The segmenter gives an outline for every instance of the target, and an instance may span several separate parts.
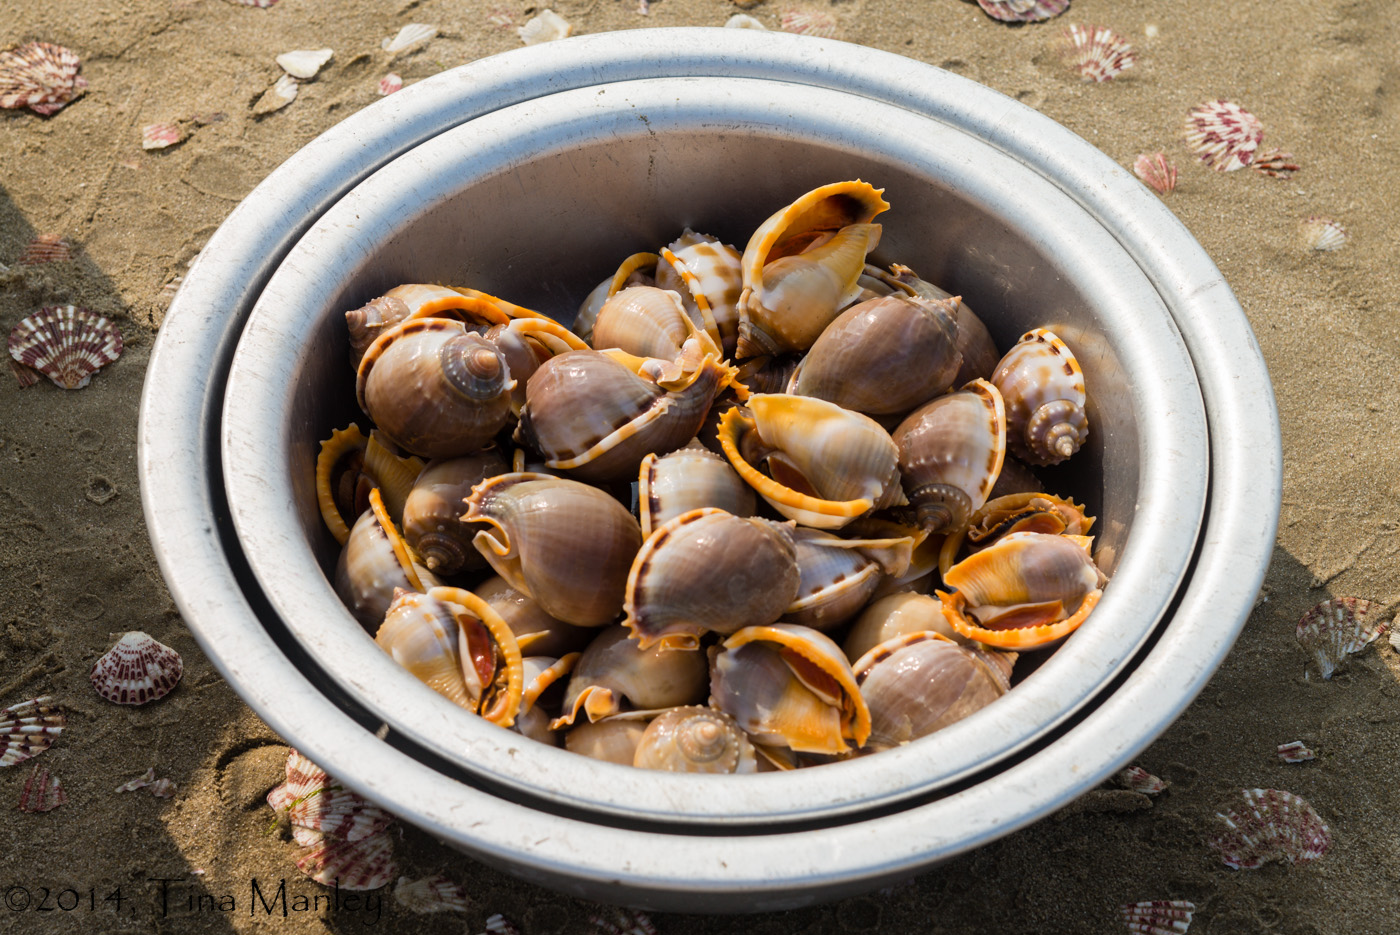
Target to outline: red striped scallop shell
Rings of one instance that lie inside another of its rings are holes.
[[[22,702],[0,710],[0,767],[7,767],[36,756],[49,748],[66,725],[66,714],[61,706],[53,704],[50,696],[43,696]]]
[[[39,234],[28,244],[17,260],[17,264],[28,266],[65,261],[71,258],[71,244],[59,234]]]
[[[1072,24],[1064,30],[1064,38],[1068,48],[1066,58],[1077,71],[1085,82],[1104,82],[1112,79],[1135,64],[1136,53],[1124,38],[1107,27],[1090,25]]]
[[[1160,194],[1165,195],[1176,188],[1177,176],[1177,168],[1168,161],[1164,153],[1159,152],[1153,155],[1145,154],[1138,155],[1133,166],[1134,173],[1144,182]]]
[[[49,811],[68,802],[68,798],[58,779],[52,776],[48,770],[36,765],[35,769],[26,780],[17,807],[21,811],[33,813]]]
[[[81,93],[87,86],[87,80],[77,74],[81,63],[76,53],[62,46],[45,42],[31,42],[0,54],[0,108],[15,109],[26,107],[45,116],[54,114]]]
[[[99,695],[116,704],[139,705],[162,698],[177,685],[183,673],[183,662],[178,652],[140,631],[129,631],[105,654],[94,663],[89,678]]]
[[[297,867],[317,882],[347,890],[373,890],[387,885],[395,876],[398,868],[393,856],[392,841],[388,834],[381,832],[353,842],[326,837],[297,861]]]
[[[1300,645],[1312,655],[1322,678],[1326,680],[1344,666],[1347,656],[1361,652],[1388,628],[1387,623],[1379,619],[1385,610],[1383,604],[1353,597],[1341,597],[1321,602],[1304,614],[1297,625],[1296,636]]]
[[[1185,935],[1193,918],[1196,906],[1188,901],[1150,900],[1119,906],[1119,912],[1131,935]]]
[[[1270,861],[1286,861],[1291,864],[1316,859],[1327,853],[1331,843],[1330,831],[1318,813],[1302,798],[1286,791],[1267,789],[1243,790],[1244,805],[1217,814],[1226,827],[1208,841],[1220,854],[1225,864],[1235,869],[1255,869]]]
[[[1202,104],[1188,112],[1185,128],[1185,137],[1188,145],[1208,167],[1221,172],[1233,171],[1251,164],[1263,137],[1263,126],[1258,118],[1235,103],[1221,99]]]
[[[120,356],[123,348],[122,336],[117,326],[104,317],[87,309],[69,305],[43,308],[19,322],[9,335],[8,346],[11,357],[21,364],[39,370],[64,389],[77,389],[87,385],[94,373]]]
[[[657,930],[651,918],[641,911],[617,907],[600,907],[599,911],[591,913],[588,917],[592,927],[590,931],[607,935],[657,935]]]

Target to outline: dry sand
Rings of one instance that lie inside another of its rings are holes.
[[[802,911],[734,919],[657,915],[662,933],[978,932],[1097,933],[1125,931],[1114,908],[1124,901],[1168,897],[1197,903],[1193,934],[1381,935],[1400,930],[1397,655],[1384,639],[1331,681],[1304,680],[1305,657],[1292,635],[1298,616],[1322,599],[1348,594],[1394,605],[1400,469],[1388,443],[1400,433],[1400,391],[1388,359],[1400,341],[1400,253],[1393,222],[1399,208],[1400,10],[1391,0],[1323,0],[1295,5],[1252,0],[1079,0],[1050,24],[1009,29],[957,0],[858,0],[821,6],[839,16],[843,38],[955,70],[1040,109],[1127,166],[1138,152],[1166,150],[1182,170],[1169,204],[1221,268],[1253,324],[1274,379],[1285,441],[1284,511],[1264,594],[1234,650],[1196,703],[1138,762],[1173,784],[1153,801],[1124,792],[1093,792],[1064,813],[932,871],[893,891]],[[481,931],[489,913],[505,913],[529,935],[586,931],[589,907],[490,871],[409,829],[399,852],[408,875],[445,870],[465,882],[474,902],[469,913],[414,917],[387,900],[375,926],[350,911],[249,917],[248,881],[286,879],[293,894],[322,891],[294,869],[295,845],[273,833],[264,794],[279,778],[285,748],[221,680],[191,638],[163,586],[143,525],[133,450],[144,366],[164,309],[161,295],[237,202],[269,171],[324,129],[376,99],[379,42],[410,20],[439,25],[441,36],[395,66],[407,83],[520,44],[513,30],[490,22],[497,0],[284,0],[268,11],[216,0],[0,2],[0,48],[35,38],[61,43],[82,55],[89,92],[55,117],[0,111],[0,284],[0,326],[6,331],[41,304],[79,303],[113,316],[126,333],[127,353],[79,393],[0,380],[0,704],[51,693],[70,707],[69,729],[40,762],[61,778],[71,802],[41,816],[13,811],[29,765],[0,771],[0,886],[79,890],[84,904],[74,912],[0,911],[0,932]],[[1310,865],[1229,871],[1204,843],[1218,805],[1244,787],[1283,787],[1312,801],[1336,836],[1331,853]],[[1178,138],[1185,109],[1216,96],[1237,100],[1263,119],[1267,143],[1291,151],[1303,168],[1291,181],[1211,172],[1194,163]],[[94,696],[85,676],[115,631],[145,629],[185,654],[185,681],[164,701],[138,709],[113,706]],[[580,34],[645,26],[719,25],[736,9],[727,0],[657,0],[644,18],[631,0],[596,0],[557,7]],[[1109,24],[1139,48],[1139,66],[1109,85],[1081,85],[1049,51],[1067,22]],[[333,47],[336,59],[286,110],[255,120],[249,105],[279,74],[272,58],[287,49]],[[238,912],[188,911],[183,883],[162,915],[157,878],[198,881],[207,894],[238,894]],[[1336,253],[1311,252],[1299,240],[1299,220],[1318,213],[1345,223],[1352,240]],[[35,233],[61,233],[79,247],[71,262],[19,268],[14,260]],[[144,124],[223,113],[170,150],[141,152]],[[151,767],[180,784],[172,800],[112,790]],[[1320,754],[1312,763],[1281,765],[1274,747],[1301,738]],[[775,27],[780,6],[762,1],[749,12]],[[119,915],[101,899],[118,886],[126,900]],[[521,23],[524,6],[503,8]]]

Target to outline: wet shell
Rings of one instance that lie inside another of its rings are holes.
[[[672,709],[652,720],[640,738],[634,757],[634,766],[641,768],[677,772],[720,773],[751,773],[757,770],[755,754],[752,744],[736,722],[723,712],[701,706],[687,706]]]
[[[1331,843],[1330,831],[1316,811],[1302,798],[1289,792],[1269,789],[1243,789],[1243,803],[1215,814],[1224,824],[1224,829],[1209,839],[1210,845],[1218,852],[1226,865],[1235,869],[1255,869],[1270,861],[1296,863],[1317,859],[1326,853]]]
[[[1084,82],[1104,82],[1112,79],[1134,65],[1136,53],[1125,39],[1107,27],[1077,24],[1072,24],[1065,29],[1063,35],[1067,48],[1066,57],[1071,67],[1075,68]]]
[[[965,546],[967,553],[980,551],[1007,535],[1019,532],[1032,532],[1076,536],[1088,534],[1096,519],[1086,515],[1082,506],[1047,493],[1035,491],[1004,495],[989,500],[968,519],[967,524],[949,535],[940,550],[939,569],[944,573],[961,559]]]
[[[335,590],[351,613],[372,633],[381,624],[397,589],[420,592],[438,583],[431,573],[415,565],[404,541],[384,508],[378,488],[369,493],[371,507],[362,514],[351,529],[349,537],[339,556],[334,578]]]
[[[398,589],[375,636],[375,642],[397,662],[430,688],[462,707],[476,712],[480,696],[472,697],[464,678],[461,659],[458,654],[459,628],[454,616],[446,605],[423,594]]]
[[[596,722],[581,720],[566,732],[564,742],[565,748],[573,753],[624,765],[634,765],[635,752],[646,727],[645,719],[621,718],[612,718]]]
[[[880,226],[869,222],[889,207],[876,188],[857,180],[822,186],[807,193],[769,217],[752,235],[742,255],[743,290],[739,304],[741,317],[736,353],[739,358],[807,349],[839,311],[861,292],[858,280],[864,269],[865,255],[879,243]]]
[[[687,313],[695,324],[712,335],[721,346],[725,357],[732,357],[735,352],[740,315],[739,302],[743,287],[741,254],[736,248],[722,243],[715,237],[695,233],[687,228],[679,238],[661,251],[661,258],[655,269],[658,288],[676,290],[681,296]]]
[[[710,705],[732,716],[750,736],[753,742],[808,753],[839,755],[865,744],[870,732],[870,713],[855,681],[850,665],[838,646],[823,634],[808,627],[781,623],[770,626],[744,628],[727,638],[711,661]]]
[[[853,663],[852,669],[871,715],[871,733],[867,745],[872,750],[889,749],[926,736],[973,713],[1000,697],[1006,690],[1002,681],[987,665],[981,655],[929,630],[898,636],[877,645]]]
[[[20,321],[9,334],[8,346],[11,357],[19,363],[42,372],[60,387],[71,390],[85,387],[94,373],[120,356],[123,348],[122,336],[117,326],[104,317],[87,309],[69,305],[46,307]]]
[[[1176,166],[1169,162],[1164,153],[1159,152],[1153,155],[1138,154],[1133,166],[1134,174],[1146,184],[1163,196],[1176,188],[1177,176]]]
[[[510,627],[488,603],[469,591],[454,587],[434,587],[428,593],[429,598],[448,604],[458,626],[458,651],[473,710],[485,719],[502,727],[510,728],[521,706],[525,687],[522,655]]]
[[[175,687],[183,674],[183,663],[179,653],[143,632],[131,631],[122,635],[116,645],[94,663],[88,677],[99,695],[111,702],[128,705],[140,705],[163,697]]]
[[[464,569],[479,569],[486,564],[472,544],[473,537],[488,527],[478,523],[462,523],[461,517],[466,499],[474,486],[489,478],[509,471],[509,466],[499,450],[493,447],[470,455],[429,463],[416,478],[403,507],[403,532],[406,541],[430,571],[443,575],[453,575]]]
[[[1327,252],[1337,250],[1347,242],[1348,236],[1346,229],[1338,222],[1330,218],[1318,216],[1310,216],[1301,223],[1302,240],[1313,250]]]
[[[746,626],[774,624],[798,595],[799,573],[796,564],[792,530],[786,525],[762,519],[737,517],[716,508],[701,508],[683,514],[657,528],[643,543],[632,564],[627,581],[624,624],[643,649],[652,647],[696,649],[704,632],[730,634]]]
[[[549,615],[529,596],[513,587],[501,576],[493,576],[473,588],[474,592],[489,604],[509,625],[522,652],[534,656],[549,656],[558,657],[583,649],[596,635],[596,629],[567,624]]]
[[[1325,681],[1345,665],[1347,656],[1361,652],[1387,630],[1388,624],[1381,619],[1385,605],[1353,597],[1342,597],[1321,602],[1302,616],[1296,628],[1296,637],[1301,646],[1312,655],[1320,675]]]
[[[381,334],[366,352],[357,375],[357,396],[361,407],[392,442],[408,451],[426,458],[450,458],[471,453],[485,446],[510,420],[513,383],[506,360],[498,348],[457,321],[427,318],[406,321]]]
[[[1069,347],[1048,329],[1040,328],[1023,334],[1018,343],[1002,358],[990,380],[1001,393],[1005,403],[1007,427],[1007,450],[1030,465],[1056,464],[1068,458],[1083,446],[1088,436],[1085,383],[1081,367]]]
[[[22,702],[0,710],[0,767],[7,767],[41,754],[51,746],[66,725],[66,715],[62,707],[52,703],[51,696],[43,696]]]
[[[819,399],[783,394],[754,394],[748,401],[748,415],[736,407],[722,415],[719,436],[723,451],[740,476],[782,515],[803,525],[821,529],[837,529],[870,510],[904,503],[898,465],[899,451],[889,434],[870,418]],[[765,463],[772,476],[761,473],[753,463]]]
[[[76,53],[62,46],[45,42],[30,42],[0,53],[0,108],[13,109],[28,107],[35,112],[47,116],[54,114],[81,93],[89,83],[78,74],[81,63]]]
[[[639,468],[638,509],[643,536],[649,536],[654,529],[682,514],[703,507],[715,507],[737,516],[752,516],[756,508],[756,495],[726,460],[692,441],[687,446],[661,457],[648,453]]]
[[[506,582],[534,599],[544,611],[557,619],[580,626],[601,626],[612,622],[622,609],[629,569],[642,541],[639,524],[622,505],[602,491],[578,482],[534,473],[505,474],[478,485],[468,500],[464,521],[485,521],[496,529],[476,535],[474,545]]]
[[[915,296],[898,294],[864,301],[842,312],[819,336],[803,360],[794,380],[793,393],[828,400],[848,409],[872,415],[906,413],[948,390],[963,361],[956,345],[958,299],[934,301]]]
[[[1001,470],[1008,441],[1008,414],[997,386],[979,379],[958,391],[930,401],[903,420],[892,435],[899,455],[898,466],[905,494],[915,510],[920,527],[931,534],[947,533],[964,525],[973,512],[985,503]]]
[[[472,904],[463,887],[442,873],[409,882],[408,877],[400,877],[392,893],[396,904],[419,914],[429,914],[443,912],[467,912]]]
[[[1015,533],[950,568],[943,578],[947,585],[957,589],[953,594],[937,591],[948,623],[964,636],[992,646],[1019,650],[1044,646],[1074,631],[1099,601],[1106,578],[1089,557],[1087,550],[1069,537],[1036,533]]]
[[[1185,935],[1193,918],[1195,904],[1188,901],[1153,900],[1121,905],[1118,909],[1130,935]]]
[[[17,807],[21,811],[31,813],[47,812],[68,802],[68,797],[57,777],[52,777],[49,770],[37,765],[25,781]]]
[[[555,729],[574,724],[586,713],[588,720],[595,721],[633,709],[648,710],[695,704],[703,700],[707,666],[705,653],[697,649],[670,649],[660,646],[644,649],[619,625],[604,629],[585,650],[571,675],[564,698],[562,715],[550,725]]]
[[[977,0],[978,4],[988,16],[1003,22],[1011,23],[1044,21],[1059,15],[1069,8],[1070,0]]]
[[[1224,100],[1216,100],[1202,104],[1188,112],[1185,125],[1185,137],[1187,144],[1207,166],[1221,172],[1237,170],[1251,164],[1263,137],[1263,127],[1258,118],[1235,103]]]
[[[325,838],[297,861],[298,868],[313,880],[328,886],[335,886],[340,889],[357,891],[378,889],[388,884],[399,871],[393,856],[392,840],[387,833],[381,832],[354,842]]]

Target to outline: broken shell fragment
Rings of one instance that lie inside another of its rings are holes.
[[[51,116],[80,94],[89,83],[78,74],[81,63],[76,53],[62,46],[45,42],[30,42],[0,53],[0,108],[15,109],[26,107],[44,116]]]
[[[185,139],[185,134],[177,123],[160,123],[142,127],[142,149],[147,150],[163,149],[177,144]]]
[[[1291,764],[1315,760],[1315,753],[1305,745],[1303,741],[1294,741],[1277,746],[1277,756],[1282,762]]]
[[[291,103],[297,96],[299,86],[297,80],[288,74],[283,74],[276,83],[262,94],[254,104],[252,109],[255,116],[262,116],[277,111]]]
[[[1039,22],[1058,16],[1070,6],[1070,0],[977,0],[978,4],[987,15],[994,19],[1008,23]]]
[[[1244,804],[1216,814],[1226,827],[1208,840],[1211,846],[1218,851],[1225,864],[1234,869],[1255,869],[1270,861],[1286,861],[1291,864],[1317,859],[1326,853],[1332,841],[1327,825],[1309,803],[1300,797],[1286,791],[1267,789],[1242,790]]]
[[[1156,776],[1148,772],[1142,766],[1131,766],[1120,771],[1114,775],[1113,780],[1116,784],[1130,791],[1151,796],[1165,791],[1169,784]]]
[[[176,686],[183,674],[183,662],[178,652],[140,631],[129,631],[105,654],[94,663],[88,677],[99,695],[116,704],[139,705],[162,698]]]
[[[838,21],[835,16],[828,12],[809,8],[793,7],[781,12],[779,18],[779,29],[786,32],[818,38],[837,38],[839,31]]]
[[[48,749],[66,726],[66,715],[62,707],[52,703],[51,696],[40,696],[0,710],[0,767],[10,766],[38,755]]]
[[[1176,188],[1177,176],[1177,169],[1167,158],[1164,153],[1159,152],[1153,155],[1138,154],[1133,166],[1134,174],[1146,184],[1163,196]]]
[[[1185,935],[1193,918],[1195,904],[1188,901],[1153,900],[1121,905],[1118,910],[1131,935]]]
[[[1325,681],[1345,665],[1348,656],[1362,651],[1388,629],[1388,624],[1379,618],[1383,615],[1385,605],[1354,597],[1341,597],[1321,602],[1303,615],[1296,628],[1296,637],[1301,646],[1311,654],[1321,676]]]
[[[16,361],[41,372],[63,389],[78,389],[87,385],[95,372],[120,357],[123,347],[122,336],[117,326],[104,317],[87,309],[70,305],[45,307],[20,321],[11,332],[8,339],[9,354]]]
[[[297,50],[281,54],[276,57],[275,61],[287,74],[299,79],[312,79],[333,56],[333,50],[326,48],[317,50]]]
[[[572,34],[572,25],[550,9],[545,9],[516,30],[523,43],[528,46],[565,38]]]
[[[395,36],[384,39],[381,43],[381,48],[385,51],[395,55],[420,44],[425,43],[437,36],[438,32],[437,27],[427,24],[417,23],[410,23],[401,28]]]
[[[1333,219],[1320,216],[1310,216],[1302,221],[1301,228],[1303,240],[1309,248],[1317,251],[1328,252],[1336,250],[1343,246],[1348,240],[1348,234],[1344,226]]]
[[[410,882],[407,877],[400,877],[393,891],[394,900],[399,905],[419,914],[427,914],[443,912],[464,912],[469,910],[471,902],[462,886],[442,873]]]
[[[32,773],[26,778],[17,807],[20,811],[32,813],[46,812],[68,802],[68,798],[58,779],[50,774],[49,770],[36,764]]]

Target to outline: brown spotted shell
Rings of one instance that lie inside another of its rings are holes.
[[[843,311],[819,336],[803,360],[795,378],[792,393],[829,400],[845,408],[872,415],[906,413],[949,389],[963,359],[955,344],[957,299],[937,302],[902,294],[866,300]]]
[[[629,570],[642,541],[639,524],[626,508],[603,491],[576,481],[533,473],[503,474],[477,485],[468,501],[463,521],[488,523],[495,528],[477,534],[473,545],[509,584],[533,598],[546,613],[570,624],[593,627],[611,623],[621,611]]]
[[[762,519],[737,517],[716,508],[700,508],[683,514],[655,529],[638,550],[627,580],[624,623],[641,647],[696,648],[704,632],[730,634],[746,626],[774,623],[797,596],[799,578],[790,526]]]
[[[1006,448],[1006,417],[1001,397],[995,386],[983,380],[977,380],[958,391],[933,400],[909,415],[892,434],[899,451],[899,469],[906,495],[917,513],[919,524],[931,534],[946,533],[963,525],[971,514],[985,502],[1000,471]]]
[[[733,718],[715,709],[702,706],[684,706],[670,709],[651,721],[639,739],[632,765],[642,768],[674,772],[720,773],[751,773],[757,771],[755,751],[751,742]]]
[[[405,539],[429,570],[441,575],[453,575],[465,569],[485,568],[485,561],[472,544],[475,535],[487,527],[477,523],[464,523],[461,519],[466,499],[475,485],[491,477],[508,472],[509,466],[498,448],[492,447],[469,455],[430,462],[414,482],[403,507],[403,531]]]
[[[638,481],[638,512],[644,537],[664,523],[686,512],[703,507],[715,507],[737,516],[750,516],[756,511],[756,495],[725,459],[693,441],[663,457],[648,453],[641,463]]]
[[[1072,351],[1051,330],[1039,328],[1025,333],[1016,345],[1001,359],[991,379],[1005,399],[1007,426],[1007,447],[1013,454],[1032,465],[1054,464],[1067,459],[1082,447],[1088,436],[1085,384],[1082,370]]]
[[[357,396],[361,406],[390,440],[404,449],[426,458],[448,458],[472,453],[487,444],[510,420],[512,379],[505,358],[497,347],[459,322],[444,319],[428,318],[407,320],[382,334],[367,350],[357,375]]]
[[[743,288],[742,257],[738,250],[709,235],[695,233],[687,228],[679,238],[661,250],[661,259],[656,268],[657,287],[678,291],[688,313],[697,326],[710,333],[722,347],[726,358],[734,357],[739,321],[739,302]]]

